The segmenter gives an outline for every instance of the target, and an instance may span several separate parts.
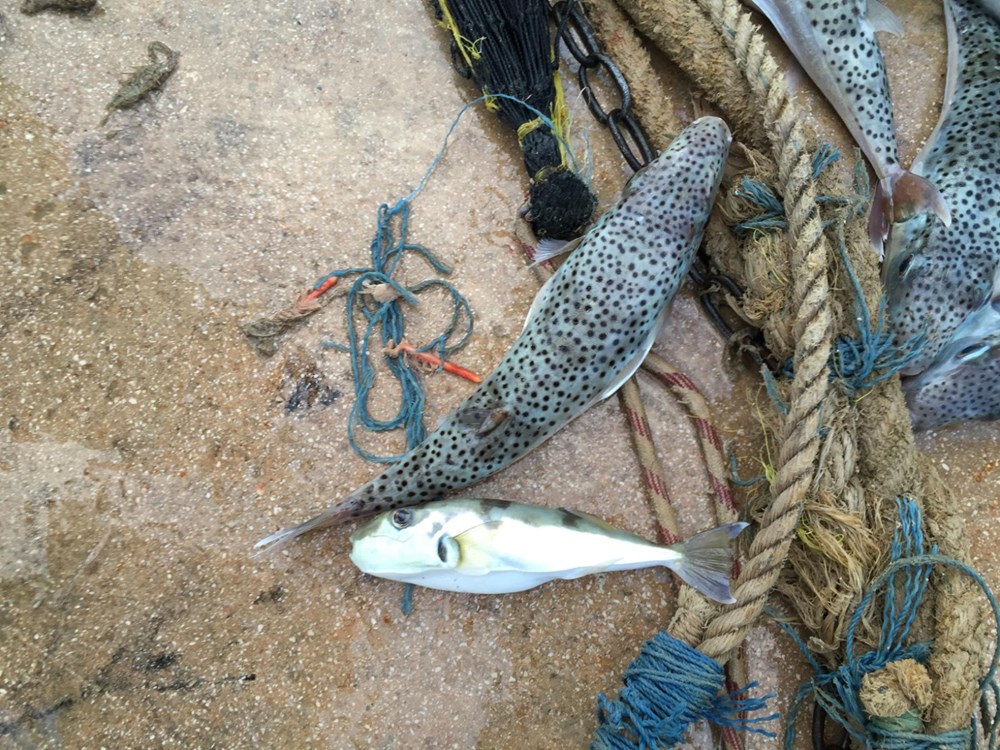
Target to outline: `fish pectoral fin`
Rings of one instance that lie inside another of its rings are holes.
[[[454,423],[458,426],[474,432],[477,437],[485,437],[504,424],[511,415],[510,411],[504,407],[474,407],[463,410],[455,415]]]
[[[539,241],[533,253],[533,265],[537,265],[560,255],[569,253],[576,249],[582,242],[584,236],[581,236],[568,241],[549,238],[545,238]]]
[[[639,368],[651,349],[654,342],[662,329],[669,310],[669,305],[661,314],[643,342],[637,350],[635,355],[629,360],[619,376],[612,381],[596,400],[601,401],[616,393]]]
[[[868,0],[867,9],[867,17],[870,24],[875,31],[881,31],[901,37],[904,33],[903,25],[897,16],[879,0]]]

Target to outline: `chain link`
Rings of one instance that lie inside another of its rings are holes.
[[[630,87],[620,69],[613,60],[604,53],[603,48],[590,22],[577,7],[573,0],[563,0],[553,6],[558,25],[558,39],[579,64],[578,77],[581,92],[590,111],[597,120],[608,128],[617,146],[630,167],[636,171],[652,160],[653,154],[645,134],[632,112],[632,99]],[[591,72],[602,69],[614,86],[619,103],[617,107],[609,108],[601,103],[591,85]]]

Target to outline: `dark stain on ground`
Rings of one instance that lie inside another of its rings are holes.
[[[180,659],[181,655],[179,652],[163,652],[152,657],[147,663],[145,667],[146,671],[159,671],[167,668]]]
[[[21,7],[21,12],[27,15],[32,15],[47,10],[52,10],[66,13],[77,14],[86,14],[94,10],[97,4],[95,0],[23,0]]]
[[[286,415],[308,411],[314,408],[329,406],[342,396],[342,392],[327,383],[324,375],[313,361],[306,359],[305,355],[294,355],[287,360],[283,379],[286,389],[290,383],[290,391],[284,402],[284,411]]]
[[[25,707],[20,718],[12,721],[0,722],[0,737],[9,736],[17,734],[23,726],[31,722],[42,721],[65,709],[70,707],[77,701],[73,698],[66,696],[45,709],[37,709],[30,706]]]
[[[287,592],[280,583],[267,590],[260,592],[253,602],[254,604],[273,603],[280,602],[285,596]]]

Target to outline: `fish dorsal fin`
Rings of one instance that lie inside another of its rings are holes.
[[[619,390],[624,384],[638,369],[648,354],[657,337],[662,329],[671,306],[667,305],[636,352],[626,365],[620,374],[598,397],[595,401],[600,401],[609,397]]]
[[[878,0],[868,0],[867,7],[867,17],[870,24],[874,30],[889,33],[898,36],[902,36],[904,32],[904,28],[898,17],[881,2]]]
[[[491,407],[473,407],[462,409],[456,412],[453,422],[456,426],[472,431],[478,437],[485,437],[501,426],[510,416],[510,410],[500,405]]]
[[[610,532],[620,533],[620,531],[603,519],[595,515],[580,511],[563,507],[557,509],[565,517],[564,524],[571,524],[573,519],[580,519],[605,531]]]
[[[570,253],[580,245],[583,239],[583,235],[574,239],[566,241],[546,238],[539,241],[534,251],[533,257],[534,261],[533,265],[537,265],[559,255]]]
[[[536,294],[531,306],[526,314],[524,323],[522,329],[522,334],[542,306],[542,301],[546,296],[556,276],[552,275],[545,283]]]

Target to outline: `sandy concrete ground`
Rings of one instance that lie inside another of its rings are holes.
[[[673,583],[664,570],[563,582],[504,598],[417,591],[413,615],[400,613],[402,586],[362,576],[347,560],[347,529],[312,536],[275,555],[251,560],[250,545],[264,534],[310,515],[368,479],[377,469],[354,455],[345,437],[353,390],[347,356],[321,347],[322,339],[344,340],[342,299],[282,339],[278,354],[265,360],[248,346],[239,323],[281,306],[327,271],[366,263],[377,204],[408,194],[431,161],[454,114],[474,93],[450,68],[443,37],[422,4],[103,2],[94,16],[22,15],[6,0],[0,6],[0,492],[0,747],[90,747],[568,748],[586,746],[595,725],[595,695],[617,689],[622,669],[674,611]],[[514,246],[513,221],[526,183],[512,137],[486,111],[474,110],[459,128],[444,163],[414,205],[411,235],[456,268],[451,280],[471,300],[478,328],[460,362],[487,373],[513,341],[539,282]],[[612,400],[595,408],[527,459],[476,488],[476,494],[585,509],[642,534],[653,530],[618,405]],[[743,458],[754,453],[748,402],[758,396],[756,381],[734,366],[690,299],[680,298],[658,348],[695,380],[715,406],[725,436]],[[886,42],[905,153],[912,155],[934,123],[943,39],[932,2],[921,2],[906,21],[911,37]],[[972,516],[995,518],[1000,508],[1000,471],[976,475],[997,453],[998,425],[981,423],[922,437]],[[697,445],[680,408],[645,378],[651,418],[686,533],[711,524]],[[156,38],[181,52],[180,67],[158,99],[99,124],[120,75],[145,61],[146,45]],[[800,660],[776,629],[761,624],[750,637],[750,668],[781,711],[802,676]],[[596,164],[594,185],[606,205],[629,172],[575,99],[578,127],[589,133]],[[315,372],[336,397],[331,405],[287,414],[284,404],[302,372]],[[438,375],[426,378],[431,426],[469,391],[468,383]],[[1000,581],[995,524],[970,524],[978,565],[995,586]],[[441,323],[445,301],[429,298],[410,314],[415,339]],[[403,447],[399,436],[365,441],[383,453]],[[383,388],[375,408],[389,413],[397,394]],[[413,282],[428,275],[415,263],[405,274]]]

